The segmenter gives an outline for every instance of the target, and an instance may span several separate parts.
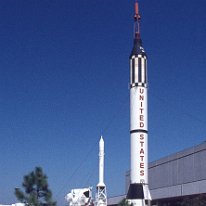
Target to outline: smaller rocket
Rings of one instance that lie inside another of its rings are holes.
[[[102,187],[104,187],[105,186],[104,181],[104,141],[102,135],[99,142],[99,182],[97,186]]]
[[[96,198],[95,205],[100,206],[105,206],[107,205],[107,201],[106,186],[104,183],[104,141],[102,136],[100,137],[99,146],[99,181],[96,187],[97,191],[96,194]]]

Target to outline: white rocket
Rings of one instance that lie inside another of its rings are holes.
[[[96,187],[97,189],[96,196],[95,205],[99,206],[102,205],[100,206],[105,206],[107,205],[107,201],[106,186],[104,183],[104,141],[102,135],[99,142],[99,182]]]
[[[135,32],[133,48],[130,57],[130,127],[131,149],[131,157],[130,184],[129,189],[127,195],[127,200],[135,206],[142,206],[149,205],[151,198],[148,185],[148,117],[147,110],[148,112],[147,93],[148,84],[147,77],[147,57],[145,52],[142,46],[142,41],[140,37],[140,17],[138,9],[138,3],[136,0],[135,4],[135,8],[134,25]]]

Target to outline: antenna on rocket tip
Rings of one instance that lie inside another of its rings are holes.
[[[139,11],[138,0],[135,0],[134,9],[135,13],[134,18],[134,24],[135,22],[134,26],[135,38],[140,38],[140,21],[141,17],[139,13]]]

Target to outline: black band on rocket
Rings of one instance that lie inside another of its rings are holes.
[[[143,133],[147,133],[148,135],[148,131],[146,130],[140,129],[136,129],[138,130],[132,130],[131,129],[130,134],[135,133],[139,133],[137,132]]]
[[[130,83],[130,88],[136,87],[139,86],[147,87],[147,84],[145,83],[132,83],[131,85]]]

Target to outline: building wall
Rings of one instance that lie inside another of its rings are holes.
[[[108,198],[107,203],[107,205],[111,206],[116,205],[122,201],[126,196],[127,195],[119,195],[121,196],[116,196]]]
[[[206,193],[206,163],[205,165],[206,159],[206,142],[188,149],[169,156],[153,162],[149,164],[149,184],[151,192],[153,199],[157,199],[173,197],[189,195],[197,194],[202,193]]]
[[[149,186],[151,194],[153,200],[159,200],[169,198],[173,198],[199,194],[206,193],[206,142],[201,144],[179,152],[149,163]],[[126,172],[125,187],[125,194],[123,195],[108,199],[108,205],[113,205],[117,204],[124,198],[126,193],[127,193],[130,182],[130,172],[128,171]]]

